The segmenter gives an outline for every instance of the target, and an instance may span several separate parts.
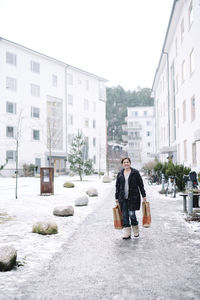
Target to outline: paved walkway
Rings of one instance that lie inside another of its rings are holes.
[[[152,219],[152,227],[147,229],[141,227],[141,212],[137,213],[140,224],[140,239],[121,240],[121,231],[113,229],[112,209],[114,189],[105,201],[103,206],[87,217],[80,227],[66,243],[61,252],[56,254],[49,268],[43,271],[29,283],[23,285],[20,300],[27,299],[35,299],[98,300],[132,300],[136,299],[143,300],[157,299],[161,300],[178,299],[200,299],[200,290],[199,286],[200,274],[200,235],[192,230],[186,225],[181,212],[183,204],[178,200],[161,197],[152,193],[155,187],[146,186],[148,197],[151,203]]]

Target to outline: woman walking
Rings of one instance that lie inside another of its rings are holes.
[[[140,175],[139,171],[131,167],[131,161],[129,157],[124,157],[121,161],[123,168],[117,175],[116,184],[116,191],[115,195],[116,203],[119,203],[123,216],[123,239],[127,239],[131,238],[131,226],[133,230],[134,237],[139,237],[139,230],[138,223],[135,211],[140,209],[141,201],[140,194],[141,192],[144,201],[146,201],[146,193],[144,187],[143,181]]]

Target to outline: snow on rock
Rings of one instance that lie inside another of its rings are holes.
[[[91,187],[87,189],[86,194],[90,197],[94,197],[98,196],[98,192],[96,188]]]
[[[75,200],[75,206],[87,206],[88,204],[88,196],[85,194],[81,194],[83,195],[79,195]]]
[[[105,175],[104,177],[103,175],[102,182],[105,183],[110,183],[112,180],[110,177]]]
[[[15,265],[16,264],[17,252],[15,248],[11,246],[2,246],[4,247],[0,247],[0,271],[8,271],[12,269]]]
[[[69,182],[65,182],[63,185],[63,187],[68,188],[74,188],[74,183],[67,181]]]
[[[43,234],[41,235],[46,235],[57,234],[58,232],[58,228],[57,224],[53,221],[42,221],[38,222],[37,221],[34,225],[33,223],[32,232],[34,233]]]
[[[58,206],[54,208],[53,213],[54,215],[59,216],[64,216],[62,217],[69,216],[73,216],[74,214],[74,210],[73,206]]]

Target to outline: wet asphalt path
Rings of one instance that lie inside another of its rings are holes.
[[[147,229],[141,227],[141,212],[137,213],[140,224],[140,239],[121,240],[121,231],[113,229],[112,211],[114,190],[108,196],[103,205],[85,220],[66,243],[61,252],[56,254],[48,269],[42,271],[39,275],[23,286],[20,293],[22,297],[14,299],[35,299],[97,300],[104,299],[112,300],[157,299],[161,300],[178,299],[200,299],[200,246],[199,233],[194,232],[186,225],[181,212],[182,203],[178,200],[152,197],[153,187],[148,187],[147,194],[151,203],[152,217],[152,227]]]

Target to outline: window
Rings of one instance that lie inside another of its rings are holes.
[[[185,79],[185,61],[183,61],[182,64],[182,73],[181,71],[182,75],[182,83],[184,83]]]
[[[147,146],[150,147],[151,145],[150,141],[149,143],[148,141]]]
[[[72,114],[68,114],[68,123],[69,125],[73,125],[73,115]]]
[[[84,123],[84,127],[87,128],[89,127],[89,119],[87,118],[85,118]]]
[[[73,96],[69,94],[68,95],[68,103],[69,105],[73,105]]]
[[[31,117],[34,118],[40,118],[40,108],[35,107],[31,107]]]
[[[190,66],[190,74],[191,76],[194,71],[194,50],[193,48],[190,54],[189,60]]]
[[[132,115],[133,117],[138,116],[138,112],[137,111],[133,111],[135,112],[132,112]]]
[[[35,73],[38,73],[39,75],[40,71],[40,64],[38,62],[32,61],[31,62],[31,71]]]
[[[93,159],[93,163],[96,164],[96,156],[94,154]]]
[[[195,119],[195,97],[194,95],[191,99],[191,121],[194,121]]]
[[[197,162],[196,155],[196,143],[192,143],[192,162],[193,166],[196,166]]]
[[[193,0],[191,0],[188,12],[189,20],[189,28],[190,28],[193,22]]]
[[[40,86],[33,84],[31,84],[31,96],[38,97],[40,97]]]
[[[152,125],[151,124],[151,121],[147,121],[146,124],[148,126]]]
[[[186,120],[186,102],[184,99],[183,104],[183,122],[187,121]]]
[[[150,136],[151,134],[151,132],[149,131],[147,131],[147,136]]]
[[[179,109],[177,109],[177,128],[179,128]]]
[[[86,89],[87,90],[89,90],[89,81],[87,80],[85,81]]]
[[[93,102],[93,112],[96,112],[96,102]]]
[[[8,102],[6,102],[6,112],[16,114],[16,103]]]
[[[93,146],[96,147],[96,138],[93,138]]]
[[[11,52],[6,52],[6,63],[9,64],[16,66],[17,64],[17,58],[16,54],[10,53]]]
[[[84,110],[89,110],[89,103],[88,99],[84,99]]]
[[[38,130],[33,130],[33,140],[40,140],[40,131]]]
[[[181,43],[183,41],[184,37],[184,30],[185,32],[184,25],[184,18],[181,23]]]
[[[6,159],[9,161],[15,161],[16,159],[16,151],[12,151],[8,150],[10,151],[6,151]]]
[[[144,116],[147,116],[147,111],[145,111],[143,112]]]
[[[68,73],[68,83],[69,85],[73,85],[73,75],[70,73]]]
[[[96,128],[96,120],[93,120],[93,128]]]
[[[14,138],[14,127],[10,126],[7,126],[6,129],[6,135],[7,137],[11,137]]]
[[[6,78],[6,89],[14,91],[17,91],[17,80],[15,78],[7,77]]]
[[[53,74],[52,77],[52,85],[53,87],[57,87],[57,76]]]
[[[178,85],[178,74],[176,74],[176,93],[178,93],[179,86]]]
[[[184,140],[184,161],[187,161],[187,140]]]

